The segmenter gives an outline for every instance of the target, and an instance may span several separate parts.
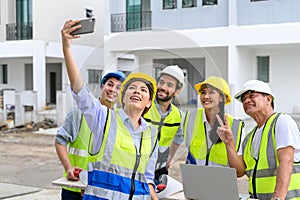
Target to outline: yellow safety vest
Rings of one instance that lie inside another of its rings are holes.
[[[160,135],[159,140],[159,147],[166,146],[166,147],[170,146],[179,127],[182,119],[181,114],[179,110],[175,105],[171,104],[171,108],[172,108],[171,112],[164,118],[162,118],[156,106],[157,105],[153,105],[148,112],[144,115],[144,119],[148,122],[156,127],[157,127],[158,131]]]
[[[110,117],[107,118],[106,126],[100,151],[93,157],[97,160],[89,163],[88,176],[88,184],[84,195],[84,199],[93,199],[97,198],[108,199],[150,199],[150,192],[144,173],[149,160],[149,156],[154,146],[155,139],[157,134],[155,127],[151,126],[141,134],[139,149],[137,149],[132,137],[123,123],[119,114],[113,110],[109,110]]]
[[[85,119],[82,114],[81,121],[81,122],[78,135],[74,142],[69,143],[67,147],[68,152],[68,156],[72,166],[74,166],[87,170],[88,164],[88,144],[90,139],[91,133],[90,135],[91,132],[87,124]],[[81,189],[75,188],[63,187],[64,189],[69,190],[75,192],[80,192],[81,194]],[[67,175],[65,170],[64,173],[64,177],[68,176]]]
[[[171,104],[171,111],[167,116],[163,117],[162,118],[160,114],[157,107],[158,105],[154,104],[150,109],[144,116],[144,119],[149,123],[157,127],[158,131],[157,140],[159,147],[158,156],[156,166],[156,170],[160,169],[166,166],[166,163],[169,153],[170,146],[180,126],[180,125],[182,118],[181,114],[179,110],[175,105]]]
[[[189,154],[195,162],[190,164],[196,164],[204,160],[207,166],[209,161],[216,164],[224,166],[228,166],[228,161],[226,147],[224,142],[220,142],[212,145],[210,149],[207,145],[207,139],[205,126],[203,122],[203,108],[198,108],[197,110],[189,111],[187,112],[184,124],[184,139],[185,143],[189,149]],[[234,119],[233,117],[227,114],[229,126],[231,127],[234,137],[236,151],[238,151],[241,143],[242,129],[244,125],[242,121]]]
[[[250,196],[261,200],[267,199],[271,199],[275,189],[276,183],[277,168],[279,163],[278,158],[276,147],[275,128],[277,120],[280,114],[276,113],[269,118],[264,127],[262,133],[262,137],[260,143],[258,158],[257,160],[251,156],[252,141],[255,133],[257,129],[257,126],[246,136],[243,145],[243,156],[246,166],[246,173],[248,177],[249,189]],[[286,199],[300,199],[300,167],[299,163],[294,163],[289,187]]]

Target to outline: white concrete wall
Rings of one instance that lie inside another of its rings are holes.
[[[299,47],[290,48],[286,47],[278,48],[279,47],[273,48],[239,48],[239,65],[236,69],[238,70],[239,77],[237,77],[239,83],[234,86],[235,90],[233,94],[237,93],[241,89],[243,84],[247,81],[253,79],[257,79],[257,75],[256,56],[270,56],[270,81],[268,84],[272,89],[276,96],[275,105],[275,111],[287,113],[292,113],[295,108],[300,106],[299,100],[300,94],[298,91],[298,87],[300,84],[299,76],[300,72],[299,64],[300,60],[299,55],[300,51]],[[244,112],[241,103],[234,99],[235,109],[235,115],[240,118],[246,118],[247,116]]]
[[[278,0],[270,1],[261,1],[255,2],[245,1],[237,0],[238,10],[237,8],[238,16],[238,24],[242,25],[249,24],[277,23],[292,22],[299,21],[300,19],[299,9],[300,9],[300,0],[286,0],[282,1]]]
[[[299,68],[300,58],[299,56],[300,52],[300,48],[296,49],[278,50],[258,50],[255,54],[270,55],[270,82],[269,84],[273,91],[276,96],[275,104],[275,108],[280,112],[292,113],[294,107],[299,107],[300,105],[299,98],[300,100],[300,91],[299,93],[300,79],[299,77],[300,73],[300,66]]]
[[[220,48],[205,48],[204,51],[205,53],[203,57],[205,57],[206,64],[205,72],[206,78],[210,76],[218,76],[223,77],[226,81],[228,78],[228,53],[227,48],[222,48],[218,47]]]
[[[253,50],[252,50],[248,48],[237,48],[238,52],[237,56],[237,66],[233,66],[235,73],[237,76],[231,78],[229,82],[231,84],[233,84],[233,90],[231,90],[231,94],[233,99],[231,104],[235,105],[234,106],[234,113],[231,113],[235,116],[239,118],[244,119],[248,117],[244,112],[242,106],[242,104],[238,101],[234,99],[234,95],[241,90],[243,84],[248,80],[252,79],[256,79],[256,67],[254,55]]]
[[[126,1],[114,0],[109,0],[109,2],[106,2],[108,3],[104,5],[108,5],[109,3],[110,7],[110,14],[123,13],[125,14],[126,12]]]
[[[202,28],[224,26],[228,26],[228,0],[218,1],[218,6],[202,6],[202,1],[197,1],[197,7],[189,8],[182,8],[182,1],[178,0],[177,3],[177,8],[173,9],[163,10],[162,1],[151,0],[152,21],[152,25],[153,29],[161,29],[172,30],[189,29]]]
[[[80,40],[73,41],[76,44],[81,44],[94,46],[96,44],[102,44],[104,39],[103,24],[104,1],[88,0],[65,0],[63,1],[59,0],[43,1],[37,0],[33,0],[33,38],[37,40],[41,40],[59,42],[61,37],[60,35],[60,31],[65,21],[69,19],[82,19],[86,18],[85,7],[93,8],[94,12],[94,17],[96,18],[95,31],[93,34],[83,35]]]
[[[0,3],[0,42],[2,42],[6,40],[6,24],[13,23],[15,23],[15,14],[16,16],[15,9],[15,1],[9,0],[1,0]]]
[[[7,69],[8,69],[8,84],[0,84],[0,90],[2,89],[9,88],[14,89],[17,91],[23,91],[25,88],[25,81],[24,72],[25,68],[24,63],[32,63],[32,59],[28,58],[14,58],[16,59],[10,58],[5,58],[0,59],[0,64],[7,64],[9,65]],[[17,72],[19,73],[14,73]]]
[[[7,0],[3,0],[1,1],[0,2],[0,42],[4,41],[5,39],[5,25],[6,23],[5,24],[6,20],[4,19],[7,19],[7,14],[6,10],[7,4]]]

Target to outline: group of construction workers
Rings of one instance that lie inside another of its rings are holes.
[[[133,72],[126,77],[121,71],[112,71],[103,76],[100,83],[101,97],[96,99],[82,81],[75,61],[72,55],[71,48],[72,39],[80,38],[69,34],[81,26],[73,26],[79,20],[67,20],[61,30],[63,51],[73,98],[78,106],[68,112],[64,123],[57,132],[55,143],[57,154],[65,170],[64,175],[69,180],[80,180],[73,172],[82,169],[88,171],[87,184],[83,194],[80,189],[62,187],[61,200],[86,199],[158,199],[156,185],[160,184],[160,178],[163,174],[167,174],[173,157],[179,146],[184,143],[188,151],[186,163],[199,165],[231,167],[236,169],[237,178],[247,174],[249,182],[249,193],[251,198],[267,200],[284,199],[300,199],[300,134],[296,122],[288,115],[274,112],[275,97],[271,89],[266,83],[256,80],[247,81],[241,90],[233,97],[242,103],[244,110],[257,124],[252,131],[242,138],[244,123],[225,112],[225,106],[232,102],[229,86],[223,78],[212,76],[193,86],[198,94],[201,107],[194,110],[184,112],[172,103],[174,98],[180,93],[185,84],[184,73],[178,65],[171,65],[164,68],[159,74],[157,79],[143,73]],[[115,105],[120,101],[121,107]]]

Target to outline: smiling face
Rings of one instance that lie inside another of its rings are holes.
[[[143,81],[137,81],[139,80],[135,81],[134,81],[129,84],[124,94],[122,101],[124,109],[125,110],[137,110],[144,111],[144,109],[150,107],[152,102],[151,103],[150,92],[147,86]]]
[[[113,78],[109,78],[102,86],[101,103],[107,106],[108,107],[112,107],[118,100],[120,92],[121,84],[122,84],[121,81],[117,80],[116,78],[112,77]]]
[[[179,93],[179,89],[176,89],[177,80],[171,76],[167,75],[162,75],[158,81],[157,88],[156,100],[165,102],[170,100]]]
[[[247,93],[242,95],[241,100],[243,104],[244,111],[250,116],[254,116],[256,114],[262,113],[260,114],[266,113],[266,110],[272,108],[271,104],[272,102],[272,97],[273,96],[262,93],[256,92],[249,92]]]
[[[224,95],[221,94],[218,90],[213,87],[208,86],[206,87],[202,87],[200,90],[200,100],[201,104],[204,109],[213,110],[218,110],[220,102],[224,102]]]

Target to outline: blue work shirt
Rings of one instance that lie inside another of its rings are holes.
[[[63,125],[58,129],[55,139],[58,143],[64,146],[67,146],[69,142],[74,142],[77,138],[79,131],[81,123],[82,114],[80,110],[76,107],[74,107],[70,109],[67,114]]]
[[[75,101],[78,107],[81,111],[85,117],[86,121],[94,135],[94,138],[98,139],[93,141],[93,153],[97,152],[97,150],[101,147],[102,143],[103,134],[105,126],[107,114],[107,107],[100,104],[98,100],[89,91],[88,87],[84,86],[76,95],[72,89],[72,94]],[[148,123],[141,117],[141,124],[135,131],[130,119],[124,111],[123,109],[120,109],[119,113],[122,120],[127,129],[131,135],[133,139],[137,149],[139,149],[141,134],[144,131],[149,127]],[[149,161],[146,167],[145,174],[144,174],[148,184],[149,183],[154,184],[153,180],[154,178],[154,174],[155,166],[157,159],[158,148],[156,144],[154,151],[149,159]]]

